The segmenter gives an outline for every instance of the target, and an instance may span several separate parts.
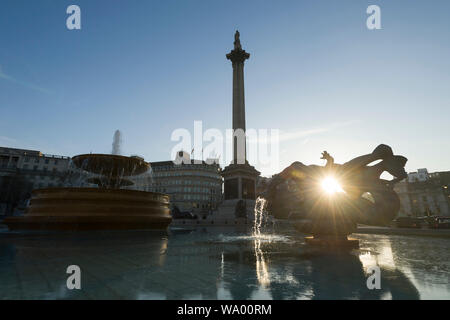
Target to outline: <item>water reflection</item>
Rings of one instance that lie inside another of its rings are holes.
[[[167,234],[140,232],[109,232],[66,235],[50,234],[0,234],[0,298],[7,299],[389,299],[450,298],[448,239],[432,239],[360,235],[361,249],[347,253],[336,253],[311,251],[304,243],[303,236],[291,230],[260,230],[259,234],[251,230],[215,227],[192,230],[174,230]],[[70,291],[66,289],[66,267],[72,264],[79,265],[82,271],[82,291]],[[381,267],[381,290],[369,290],[366,285],[368,268],[375,265]]]
[[[261,239],[257,238],[254,241],[254,246],[256,262],[256,272],[258,281],[263,287],[267,287],[270,283],[270,278],[267,264],[264,257],[264,253],[261,248]]]

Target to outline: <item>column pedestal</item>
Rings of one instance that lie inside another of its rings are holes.
[[[256,184],[256,180],[260,173],[252,166],[248,164],[230,164],[229,166],[225,167],[221,174],[224,179],[224,201],[218,209],[218,217],[225,219],[231,219],[240,218],[249,220],[253,220],[254,216],[254,210],[256,195],[255,196]]]

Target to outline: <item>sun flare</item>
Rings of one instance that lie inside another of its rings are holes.
[[[328,177],[324,179],[321,184],[323,190],[328,194],[334,194],[340,192],[344,192],[344,191],[338,181],[332,177]]]

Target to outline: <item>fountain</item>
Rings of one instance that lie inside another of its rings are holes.
[[[112,153],[114,155],[120,155],[120,151],[121,139],[121,134],[120,130],[116,130],[113,137],[112,150],[111,154]]]
[[[307,243],[314,245],[339,248],[343,247],[350,248],[358,247],[358,241],[347,237],[356,230],[357,223],[376,226],[386,226],[394,219],[400,209],[400,202],[398,196],[393,189],[394,184],[404,179],[407,175],[404,169],[407,159],[401,156],[394,155],[391,148],[386,145],[380,145],[370,154],[361,156],[341,165],[334,163],[333,157],[325,151],[321,155],[327,162],[324,167],[313,165],[307,166],[299,162],[293,164],[274,177],[266,192],[269,203],[278,197],[277,186],[286,181],[292,180],[298,185],[301,201],[299,211],[301,215],[292,220],[296,229],[313,236],[305,238]],[[385,170],[395,178],[390,181],[379,178]],[[368,165],[376,161],[381,161],[373,166]],[[271,213],[277,218],[277,212]]]
[[[97,188],[71,187],[39,189],[33,190],[31,202],[24,216],[16,217],[8,217],[5,221],[10,230],[22,229],[57,230],[142,229],[166,229],[171,221],[169,205],[169,195],[160,193],[121,189],[134,184],[129,178],[144,173],[150,169],[150,165],[139,157],[128,157],[119,155],[99,154],[85,154],[72,157],[72,164],[80,170],[95,175],[87,179],[88,183],[97,185]]]

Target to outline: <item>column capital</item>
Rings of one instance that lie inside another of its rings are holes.
[[[246,50],[240,49],[235,49],[226,55],[226,58],[234,63],[242,63],[250,57],[250,54],[245,51]]]

